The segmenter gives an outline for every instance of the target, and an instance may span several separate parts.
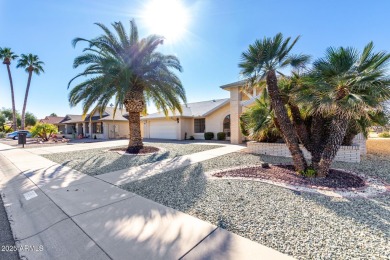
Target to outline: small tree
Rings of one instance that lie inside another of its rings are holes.
[[[26,127],[31,126],[33,126],[37,123],[37,119],[35,115],[30,112],[26,112],[25,115],[25,125]]]
[[[49,116],[57,117],[57,114],[55,113],[51,113]]]
[[[57,133],[57,128],[56,126],[52,124],[42,123],[38,123],[33,127],[31,128],[31,132],[33,137],[38,137],[43,139],[43,141],[48,141],[49,139],[52,135],[53,134]]]

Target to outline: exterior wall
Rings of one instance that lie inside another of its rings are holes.
[[[193,118],[180,118],[181,132],[181,139],[179,140],[184,140],[185,134],[186,132],[187,134],[187,139],[191,138],[190,137],[190,136],[194,136],[194,122]]]
[[[284,143],[263,143],[251,141],[247,143],[247,148],[248,152],[257,154],[261,154],[275,156],[287,157],[291,157],[290,152],[287,147]],[[335,161],[352,162],[360,162],[360,155],[361,155],[359,146],[341,146],[335,158]],[[310,154],[306,149],[301,146],[301,148],[304,154],[305,158],[309,159],[311,158]]]
[[[206,127],[205,132],[213,132],[216,139],[216,134],[223,131],[223,121],[227,115],[230,115],[230,104],[226,104],[226,105],[210,114],[210,115],[206,117]]]
[[[141,134],[142,138],[149,138],[150,136],[150,130],[149,132],[150,126],[150,120],[141,120]]]
[[[129,136],[129,125],[127,121],[108,121],[110,122],[105,122],[103,127],[107,127],[103,129],[104,132],[103,132],[108,139],[128,138]]]
[[[240,128],[240,121],[239,119],[242,112],[241,99],[242,101],[242,95],[239,88],[233,88],[231,89],[230,90],[230,104],[231,126],[231,143],[234,144],[238,144],[242,143],[242,136]]]

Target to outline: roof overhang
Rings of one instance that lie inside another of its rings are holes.
[[[235,82],[220,86],[220,88],[225,89],[223,90],[228,90],[232,88],[237,88],[242,86],[246,84],[246,80],[243,80]]]
[[[211,110],[201,116],[204,116],[202,117],[207,116],[219,109],[227,104],[231,103],[230,102],[230,99],[226,99],[226,100]]]
[[[256,100],[260,98],[261,95],[260,94],[258,95],[253,97],[247,100],[241,101],[241,106],[249,106],[255,103]]]

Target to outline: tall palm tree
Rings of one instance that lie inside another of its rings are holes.
[[[374,122],[373,116],[380,114],[384,110],[383,103],[390,99],[390,79],[386,69],[390,61],[390,55],[383,51],[379,52],[373,52],[374,44],[371,42],[365,46],[362,53],[353,48],[328,48],[324,57],[314,62],[313,69],[308,78],[307,89],[303,88],[297,100],[299,102],[304,103],[312,108],[313,117],[317,121],[317,126],[324,124],[327,129],[325,135],[318,139],[318,143],[313,144],[317,147],[319,154],[312,158],[314,168],[317,172],[318,176],[327,176],[330,166],[338,151],[347,133],[348,126],[358,121],[365,124],[369,121]]]
[[[25,95],[22,112],[21,121],[21,129],[24,130],[25,126],[25,115],[28,97],[31,82],[32,74],[34,73],[39,76],[41,72],[44,72],[42,65],[44,65],[44,62],[40,61],[38,56],[36,55],[30,54],[24,55],[26,54],[22,54],[20,59],[18,61],[17,68],[24,68],[25,70],[28,74],[28,78],[26,90]]]
[[[242,53],[242,61],[239,65],[242,75],[247,78],[250,82],[256,83],[266,78],[267,89],[271,100],[271,105],[274,111],[274,113],[287,146],[291,152],[296,172],[297,171],[306,171],[307,167],[307,163],[299,146],[298,136],[288,115],[287,109],[284,102],[278,87],[278,80],[276,74],[278,70],[289,65],[294,64],[295,60],[301,57],[295,56],[289,56],[290,51],[299,39],[299,36],[290,44],[291,38],[283,39],[283,34],[279,33],[273,38],[265,38],[262,40],[257,40],[252,44],[249,47],[247,51]]]
[[[11,61],[16,59],[18,56],[13,53],[10,48],[0,48],[0,59],[4,60],[3,61],[3,64],[5,64],[7,68],[11,91],[12,108],[13,116],[13,130],[16,131],[17,129],[17,124],[16,111],[14,93],[13,82],[10,67]]]
[[[156,51],[157,47],[163,43],[163,36],[151,35],[140,40],[136,24],[133,19],[130,23],[129,35],[121,22],[113,23],[113,32],[102,24],[97,24],[105,33],[91,40],[77,38],[72,41],[74,46],[80,42],[88,42],[88,47],[84,49],[84,53],[74,59],[74,69],[82,65],[88,66],[83,71],[70,80],[68,88],[76,78],[90,76],[84,81],[74,86],[69,95],[70,106],[74,106],[82,101],[84,116],[92,108],[91,113],[98,112],[102,113],[108,104],[114,99],[114,113],[119,109],[125,108],[129,115],[130,136],[127,152],[136,153],[143,148],[140,127],[140,113],[146,110],[146,103],[151,101],[166,114],[171,110],[181,112],[180,100],[186,101],[185,91],[179,79],[171,70],[183,71],[179,61],[175,56],[165,55]]]

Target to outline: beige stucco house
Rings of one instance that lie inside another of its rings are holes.
[[[98,111],[92,115],[87,114],[85,118],[80,115],[67,115],[57,124],[63,126],[63,131],[60,133],[64,136],[68,138],[77,138],[81,135],[84,137],[94,138],[101,139],[107,139],[128,138],[129,134],[129,127],[127,113],[124,111],[118,109],[114,117],[113,116],[114,109],[110,107],[105,109],[104,114],[100,115]]]
[[[167,117],[161,112],[150,114],[141,118],[142,134],[144,138],[155,138],[183,140],[192,136],[196,139],[204,139],[204,132],[213,132],[216,139],[217,132],[225,132],[228,140],[235,144],[242,143],[243,139],[240,129],[239,119],[242,112],[258,98],[255,93],[250,93],[243,91],[244,81],[241,81],[221,86],[222,89],[230,92],[230,98],[213,100],[191,103],[182,106],[182,114],[175,112],[170,112]]]

